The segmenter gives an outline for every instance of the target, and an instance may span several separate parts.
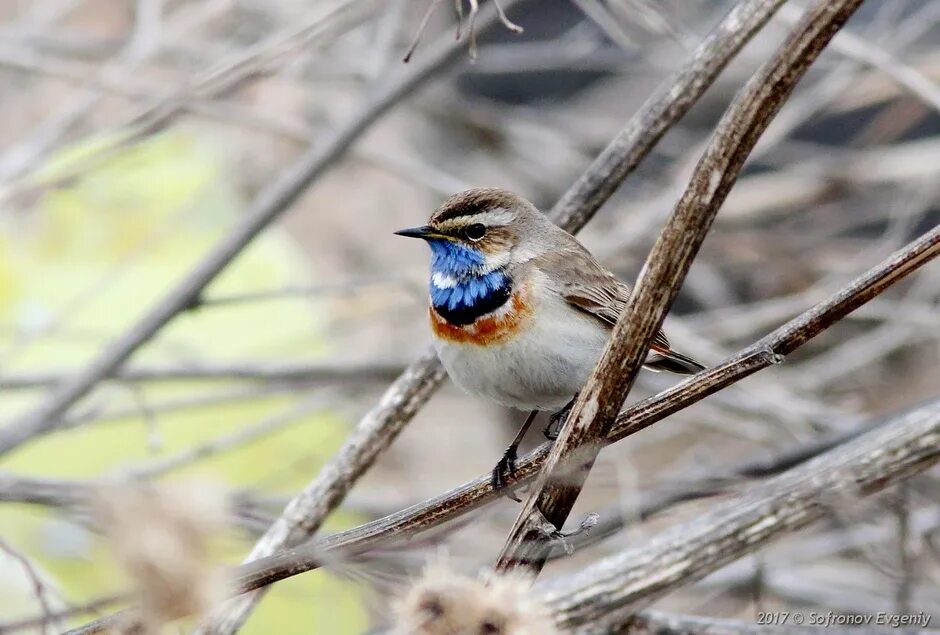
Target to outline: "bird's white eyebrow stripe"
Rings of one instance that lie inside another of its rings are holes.
[[[515,214],[507,209],[501,208],[480,212],[470,215],[466,215],[445,221],[440,225],[445,228],[460,227],[464,227],[476,223],[482,223],[489,227],[496,226],[504,226],[512,223],[515,219]]]
[[[457,284],[457,280],[450,275],[439,272],[434,272],[431,277],[431,281],[434,286],[440,289],[454,288]]]
[[[502,225],[506,225],[510,223],[514,220],[515,216],[512,212],[501,208],[494,210],[485,212],[478,215],[473,219],[488,225],[493,225],[497,226]]]

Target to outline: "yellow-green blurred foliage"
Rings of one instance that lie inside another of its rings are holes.
[[[231,227],[245,210],[243,200],[233,191],[216,147],[204,140],[182,133],[161,135],[88,165],[79,177],[45,193],[30,213],[0,212],[0,348],[4,374],[78,369],[162,298]],[[290,408],[297,395],[260,396],[161,413],[149,422],[143,412],[51,434],[3,458],[0,469],[13,473],[80,479],[103,476],[178,452]],[[315,311],[302,302],[265,302],[208,307],[179,316],[133,359],[138,364],[311,359],[321,351]],[[339,444],[345,432],[342,423],[328,412],[314,412],[254,443],[189,465],[165,478],[219,482],[232,487],[256,487],[288,495],[301,487]],[[68,600],[79,603],[122,588],[121,576],[98,536],[78,523],[36,507],[7,505],[0,507],[0,535],[34,559],[60,586]],[[331,632],[355,632],[366,626],[358,588],[318,572],[276,586],[249,623],[248,633],[306,633],[329,623]],[[271,289],[311,281],[288,236],[274,227],[253,243],[208,290],[207,295]],[[74,409],[81,414],[95,408],[128,410],[227,390],[224,385],[201,381],[174,381],[133,387],[113,381]],[[100,139],[63,153],[45,166],[38,176],[44,182],[71,171],[112,140]],[[12,617],[37,613],[26,578],[19,587],[0,590],[0,615]],[[43,397],[40,392],[6,391],[0,400],[0,416],[6,421]],[[220,553],[229,562],[237,561],[251,545],[243,535],[220,537]],[[0,587],[15,577],[3,574]]]

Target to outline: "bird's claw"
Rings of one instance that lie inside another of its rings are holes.
[[[554,441],[558,438],[560,431],[561,426],[557,422],[556,420],[552,419],[547,426],[543,429],[543,436],[549,441]]]
[[[549,423],[543,431],[544,436],[551,442],[557,439],[563,426],[566,423],[575,402],[579,394],[575,394],[575,396],[564,406],[559,410],[551,415],[549,419]]]
[[[491,483],[494,491],[498,491],[507,487],[507,477],[512,477],[516,469],[517,451],[515,446],[510,446],[505,452],[492,471]],[[522,501],[511,492],[506,495],[517,503]]]
[[[560,433],[562,427],[566,421],[569,413],[570,413],[570,406],[566,406],[566,407],[551,415],[549,419],[549,423],[543,431],[543,434],[547,440],[552,441],[556,440]]]

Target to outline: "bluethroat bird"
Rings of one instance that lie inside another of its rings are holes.
[[[398,235],[423,239],[431,248],[429,312],[435,346],[442,363],[452,380],[467,393],[483,396],[505,406],[532,412],[493,472],[493,485],[496,490],[505,485],[505,475],[514,470],[518,445],[538,411],[554,411],[551,428],[563,420],[576,395],[592,372],[630,295],[632,289],[604,268],[576,238],[559,227],[528,201],[506,190],[482,187],[459,193],[446,200],[424,226],[397,231]],[[700,363],[672,349],[663,332],[657,332],[644,367],[688,376],[705,368]]]

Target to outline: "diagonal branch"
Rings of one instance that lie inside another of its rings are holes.
[[[887,423],[883,417],[857,426],[835,432],[801,445],[786,449],[767,457],[750,458],[731,466],[719,468],[705,473],[694,472],[677,481],[669,481],[643,490],[636,505],[626,510],[619,504],[598,512],[599,521],[590,531],[567,537],[564,545],[553,547],[548,560],[566,557],[578,551],[589,547],[617,534],[631,523],[642,522],[673,507],[682,503],[724,494],[748,480],[765,479],[776,476]]]
[[[802,76],[837,31],[857,9],[862,0],[818,1],[782,44],[773,58],[756,73],[722,118],[673,213],[653,247],[629,301],[611,334],[611,339],[591,377],[581,391],[535,485],[517,519],[496,566],[503,571],[524,565],[538,573],[545,564],[551,536],[544,531],[545,520],[560,531],[576,500],[642,364],[654,334],[661,325],[719,209],[754,145]]]
[[[823,516],[832,504],[877,492],[891,484],[924,470],[940,460],[940,403],[934,400],[769,481],[746,495],[723,504],[707,515],[674,527],[645,546],[627,550],[598,562],[571,577],[549,583],[547,600],[561,626],[570,627],[607,621],[613,614],[628,615],[679,586],[699,579],[728,563],[759,548],[771,540],[805,526]]]

